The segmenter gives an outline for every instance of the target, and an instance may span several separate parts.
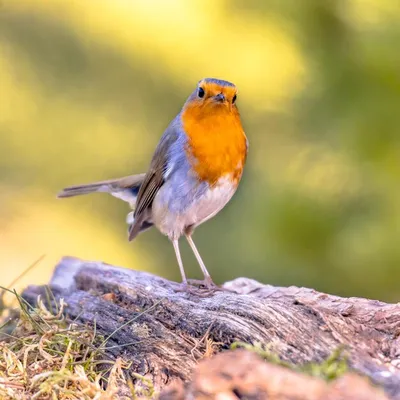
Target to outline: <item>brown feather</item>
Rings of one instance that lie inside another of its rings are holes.
[[[129,241],[133,240],[141,230],[142,223],[148,218],[148,210],[152,203],[157,193],[163,184],[164,183],[164,179],[163,175],[167,164],[167,153],[172,143],[177,139],[177,135],[172,125],[170,125],[164,133],[155,151],[148,171],[139,190],[134,215],[134,223],[131,225],[129,233]]]

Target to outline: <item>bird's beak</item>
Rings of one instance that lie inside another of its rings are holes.
[[[215,101],[222,103],[225,102],[225,97],[223,93],[220,93],[214,96]]]

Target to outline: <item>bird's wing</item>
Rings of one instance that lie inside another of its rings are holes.
[[[164,175],[168,165],[168,154],[170,146],[177,140],[177,132],[172,124],[164,133],[155,151],[149,169],[144,178],[139,190],[136,202],[136,207],[134,213],[134,221],[130,228],[129,235],[129,241],[133,240],[140,231],[142,224],[147,216],[147,211],[164,182]]]

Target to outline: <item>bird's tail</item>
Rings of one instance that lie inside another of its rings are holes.
[[[64,188],[61,192],[58,193],[57,198],[64,198],[87,194],[97,192],[111,192],[111,187],[105,182],[97,182],[93,183],[72,186]]]
[[[146,174],[138,174],[120,178],[72,186],[65,188],[56,196],[59,198],[65,198],[97,192],[103,192],[110,193],[111,195],[129,203],[131,208],[135,210],[137,196]],[[135,224],[134,212],[130,212],[127,217],[127,222],[129,226],[129,240],[131,240],[140,232],[150,228],[153,224],[151,220],[144,221],[139,224]]]
[[[143,181],[145,174],[139,174],[121,178],[102,181],[72,186],[64,188],[57,196],[59,198],[65,198],[97,192],[103,192],[110,193],[120,198],[122,194],[126,194],[129,197],[136,196],[139,189]],[[122,198],[124,200],[128,201],[128,199]]]

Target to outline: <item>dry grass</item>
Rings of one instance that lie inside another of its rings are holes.
[[[9,314],[5,318],[3,313],[3,323],[0,328],[0,399],[42,400],[40,399],[78,400],[87,399],[106,400],[149,399],[154,397],[154,391],[150,382],[142,376],[128,372],[129,364],[123,359],[112,360],[104,354],[105,339],[97,334],[96,329],[81,327],[73,321],[67,321],[63,315],[65,305],[62,300],[55,310],[49,310],[38,297],[37,307],[33,308],[14,292],[11,292],[18,305],[16,322],[12,331],[8,328],[14,319]],[[137,388],[133,385],[132,380],[139,381],[144,389]]]

